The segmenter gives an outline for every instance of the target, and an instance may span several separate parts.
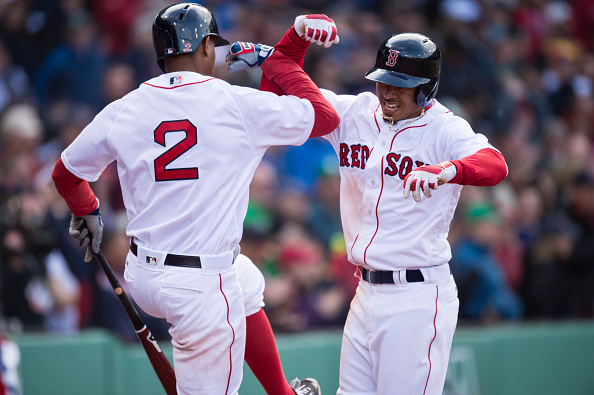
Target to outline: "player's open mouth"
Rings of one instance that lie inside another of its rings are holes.
[[[385,100],[383,102],[383,109],[384,113],[388,114],[389,113],[393,113],[397,111],[400,107],[401,106],[397,103],[393,102],[389,102]]]

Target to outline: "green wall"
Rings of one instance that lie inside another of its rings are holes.
[[[475,328],[459,327],[455,335],[444,394],[459,395],[527,395],[531,394],[546,395],[594,395],[594,321],[574,322],[503,325]],[[20,375],[25,395],[84,395],[103,394],[118,395],[151,394],[160,395],[165,394],[140,345],[125,345],[105,331],[85,331],[72,337],[61,337],[44,334],[26,334],[14,338],[19,346],[21,353]],[[287,379],[314,377],[320,382],[324,395],[334,394],[338,384],[338,373],[341,333],[337,331],[277,335],[277,341]],[[264,394],[259,384],[246,366],[240,395]],[[167,356],[171,359],[171,344],[160,344]]]

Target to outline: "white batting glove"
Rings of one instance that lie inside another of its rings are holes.
[[[450,161],[446,161],[435,165],[427,165],[416,168],[405,177],[403,188],[403,194],[405,199],[409,197],[411,190],[414,200],[419,203],[421,199],[420,192],[422,190],[424,195],[429,198],[432,196],[430,190],[437,190],[439,185],[445,184],[455,177],[457,170],[455,166]]]
[[[96,210],[89,214],[82,217],[77,216],[73,214],[71,218],[69,229],[69,234],[77,240],[82,248],[86,248],[86,251],[84,261],[87,262],[91,261],[93,257],[93,253],[99,253],[99,247],[101,243],[103,234],[103,223],[102,221],[99,206]]]
[[[321,45],[327,48],[334,44],[339,44],[339,39],[336,26],[333,20],[325,15],[321,14],[311,14],[309,15],[301,15],[296,18],[294,24],[295,30],[299,37],[307,41]]]
[[[229,72],[233,73],[242,70],[259,67],[264,61],[268,57],[274,52],[274,48],[270,46],[261,44],[255,44],[248,42],[243,42],[235,41],[230,47],[225,60],[228,66]]]

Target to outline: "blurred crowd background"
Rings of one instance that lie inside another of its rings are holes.
[[[362,75],[374,64],[378,45],[392,34],[409,31],[427,34],[441,47],[443,63],[437,99],[466,120],[504,154],[509,168],[509,177],[494,188],[465,187],[449,234],[453,255],[450,263],[458,285],[461,302],[459,325],[487,325],[504,321],[594,319],[594,99],[594,0],[555,1],[537,0],[215,0],[203,2],[215,14],[221,34],[230,41],[249,41],[275,45],[299,14],[324,13],[336,20],[341,43],[328,49],[314,45],[308,51],[304,67],[318,86],[344,95],[376,90]],[[97,263],[83,263],[83,252],[68,235],[69,210],[54,188],[50,173],[61,152],[106,104],[123,96],[144,81],[159,74],[152,47],[151,26],[153,17],[172,1],[149,0],[0,0],[0,333],[39,331],[70,333],[94,327],[106,327],[125,340],[135,340],[135,334]],[[338,161],[331,147],[322,139],[311,139],[303,146],[271,148],[254,176],[241,248],[267,276],[265,307],[276,333],[342,327],[356,284],[355,267],[347,261],[340,223]],[[102,251],[120,277],[130,242],[125,233],[126,218],[114,164],[92,186],[100,200],[105,229]],[[229,74],[224,63],[225,46],[219,50],[215,76],[238,85],[258,87],[259,69]],[[167,338],[167,327],[161,320],[148,321],[156,338]]]

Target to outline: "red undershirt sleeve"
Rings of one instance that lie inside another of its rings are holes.
[[[279,51],[275,51],[261,66],[264,75],[280,87],[285,94],[295,96],[310,101],[315,111],[315,119],[313,128],[310,137],[319,137],[329,133],[338,127],[340,120],[339,116],[306,73],[291,59]]]
[[[502,154],[495,150],[490,148],[486,148],[479,151],[474,154],[459,160],[454,160],[450,161],[457,169],[457,175],[449,182],[463,185],[486,186],[495,186],[507,176],[508,172],[507,166],[504,158]]]
[[[70,172],[64,165],[60,157],[57,162],[52,173],[52,178],[59,194],[66,202],[72,214],[81,217],[91,213],[96,210],[99,205],[98,201],[88,182],[77,177]]]
[[[310,42],[301,39],[297,34],[293,26],[290,28],[274,48],[293,60],[302,70],[303,66],[306,51],[310,44]],[[286,93],[275,83],[270,80],[266,75],[262,75],[260,82],[259,90],[271,92],[280,96]]]

